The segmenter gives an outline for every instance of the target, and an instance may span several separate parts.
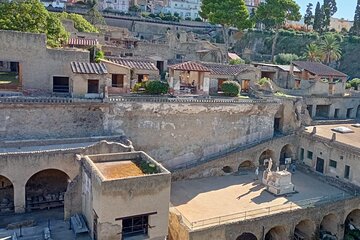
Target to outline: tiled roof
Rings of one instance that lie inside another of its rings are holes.
[[[107,60],[121,65],[126,66],[132,69],[147,70],[151,70],[158,71],[158,70],[154,63],[150,61],[144,60],[131,59],[121,58],[115,58],[107,57]]]
[[[330,67],[318,62],[298,61],[294,61],[293,64],[298,67],[302,69],[306,70],[312,73],[313,74],[321,76],[334,77],[347,77],[347,75]]]
[[[290,70],[290,65],[280,65],[276,64],[264,63],[254,63],[256,62],[252,63],[256,66],[260,66],[261,69],[261,66],[270,67],[274,67],[278,68],[283,71],[289,72]],[[295,66],[294,65],[294,70],[292,71],[297,72],[302,72]]]
[[[74,38],[70,38],[68,41],[68,45],[85,46],[93,46],[98,45],[98,40],[96,39],[90,39]]]
[[[187,62],[176,64],[168,67],[174,70],[189,71],[209,72],[211,72],[212,71],[203,65],[199,63],[188,61],[190,62]]]
[[[73,73],[84,74],[107,74],[108,72],[106,67],[105,64],[101,63],[96,63],[78,62],[71,62],[71,68]]]
[[[232,75],[234,76],[242,72],[247,69],[251,68],[251,66],[245,64],[233,65],[222,64],[214,63],[200,63],[203,65],[207,68],[211,70],[211,74],[218,75]]]

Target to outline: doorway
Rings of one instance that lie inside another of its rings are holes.
[[[316,169],[316,171],[323,174],[324,172],[324,159],[320,158],[317,158]]]

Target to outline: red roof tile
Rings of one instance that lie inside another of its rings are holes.
[[[121,65],[126,66],[132,69],[147,70],[158,71],[158,70],[154,63],[150,61],[144,60],[140,60],[121,58],[115,58],[107,57],[106,61],[107,60]]]
[[[168,67],[174,70],[189,71],[207,72],[211,72],[212,71],[203,65],[202,64],[190,61],[182,63],[181,63],[170,66]]]
[[[108,72],[106,67],[105,64],[101,63],[95,63],[77,62],[72,62],[70,63],[73,74],[74,73],[81,74],[107,74]]]
[[[98,45],[98,40],[96,39],[90,39],[74,38],[70,38],[68,41],[68,45],[81,46],[93,46]]]
[[[347,77],[347,75],[328,66],[318,62],[300,61],[294,61],[293,64],[301,69],[307,70],[313,74],[321,76],[332,77]]]

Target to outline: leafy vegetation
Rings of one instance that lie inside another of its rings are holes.
[[[156,166],[155,164],[146,162],[144,161],[142,161],[139,165],[140,169],[144,172],[142,173],[149,174],[154,174],[159,173],[159,171]]]
[[[202,2],[200,14],[203,19],[205,19],[214,24],[219,24],[222,26],[224,42],[225,42],[225,55],[226,63],[228,60],[229,38],[229,27],[237,27],[240,31],[251,27],[252,23],[249,18],[250,16],[246,6],[244,0],[228,0],[224,1],[214,0],[202,0]]]
[[[280,53],[282,54],[278,54],[275,58],[275,62],[278,64],[283,65],[287,65],[291,63],[293,61],[295,61],[300,59],[300,57],[295,54],[287,53]]]
[[[165,94],[168,93],[169,87],[170,86],[166,83],[161,81],[147,81],[145,84],[145,89],[146,93],[157,95],[161,94]]]
[[[285,25],[286,21],[299,21],[301,18],[300,10],[300,6],[293,0],[266,0],[266,3],[261,3],[255,13],[255,19],[259,22],[265,25],[267,28],[275,31],[275,34],[272,40],[271,61],[274,62],[276,46],[278,40],[279,34],[279,30]]]
[[[245,60],[244,60],[240,58],[238,59],[231,59],[229,62],[230,65],[236,65],[245,64]]]
[[[355,78],[351,80],[346,83],[346,87],[347,89],[354,88],[356,90],[360,90],[360,78]]]
[[[132,92],[140,92],[141,89],[145,89],[145,82],[140,82],[142,83],[136,83],[133,87]]]
[[[239,83],[235,81],[226,81],[222,83],[221,88],[224,93],[224,95],[232,97],[240,96],[239,95],[241,91],[241,87]]]
[[[96,50],[95,58],[95,62],[99,63],[101,59],[104,59],[105,57],[105,55],[103,51],[99,50],[97,52]]]
[[[84,18],[84,17],[78,14],[74,14],[74,13],[69,14],[65,12],[61,12],[63,13],[59,13],[58,15],[61,20],[65,19],[69,19],[73,21],[75,29],[76,29],[80,32],[93,32],[97,33],[98,31],[98,29]]]
[[[270,81],[270,79],[265,77],[260,79],[256,82],[260,85],[263,86],[265,84],[269,83]]]
[[[48,40],[47,44],[52,47],[57,47],[67,40],[69,36],[65,29],[58,18],[53,13],[49,13],[45,8],[39,1],[35,0],[14,0],[10,2],[0,2],[0,29],[7,30],[13,30],[25,32],[38,33],[46,33]]]
[[[143,15],[143,16],[159,20],[169,21],[178,22],[181,20],[181,17],[177,14],[172,15],[171,13],[166,13],[154,14],[150,13],[152,14]]]

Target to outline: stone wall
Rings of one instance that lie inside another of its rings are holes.
[[[146,152],[151,156],[163,163],[167,167],[172,167],[185,162],[201,158],[219,151],[239,145],[251,143],[274,136],[273,135],[274,115],[278,111],[279,103],[264,102],[256,103],[247,102],[234,104],[230,103],[200,103],[196,104],[184,103],[149,103],[123,102],[112,105],[107,115],[106,123],[107,131],[118,134],[123,134],[130,138],[133,143],[135,148]]]
[[[104,114],[104,110],[108,106],[105,104],[87,103],[71,104],[50,104],[40,103],[36,104],[32,103],[16,104],[0,104],[0,140],[31,139],[59,138],[84,137],[104,135],[108,135],[108,134],[103,127],[105,117]]]

